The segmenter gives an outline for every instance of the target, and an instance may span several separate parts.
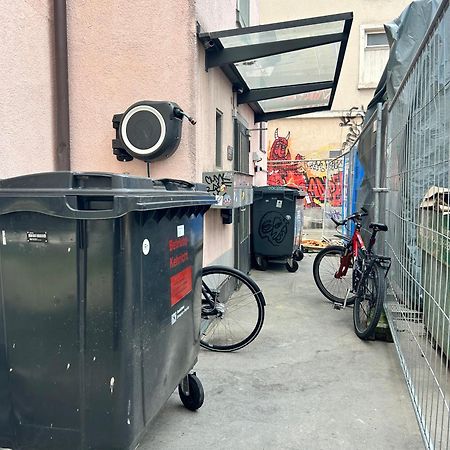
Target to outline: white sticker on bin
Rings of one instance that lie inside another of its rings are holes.
[[[277,208],[282,208],[283,201],[281,200],[277,200],[276,205]]]
[[[5,230],[2,230],[2,244],[5,245],[6,245],[6,234]]]
[[[145,256],[149,254],[150,250],[150,243],[148,239],[144,239],[142,245],[142,251]]]
[[[177,236],[178,238],[184,236],[185,232],[184,227],[184,225],[181,225],[177,226]]]

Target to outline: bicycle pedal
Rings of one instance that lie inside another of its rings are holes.
[[[333,308],[337,310],[341,310],[342,308],[342,306],[338,304],[334,303],[333,306]]]

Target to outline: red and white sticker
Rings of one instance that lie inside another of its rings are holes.
[[[171,304],[172,306],[176,304],[192,291],[192,266],[188,266],[180,272],[170,277]]]

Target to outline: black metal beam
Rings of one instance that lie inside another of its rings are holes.
[[[332,89],[334,85],[334,81],[327,81],[325,82],[320,82],[299,84],[259,89],[252,89],[249,91],[238,95],[238,104],[241,104],[276,98],[322,90],[327,89]]]
[[[333,82],[334,82],[334,88],[332,91],[330,98],[330,110],[333,103],[335,95],[337,88],[339,78],[343,63],[347,45],[352,24],[352,18],[345,22],[343,34],[344,36],[340,48],[338,56],[335,74]]]
[[[220,51],[206,51],[206,67],[209,68],[226,65],[232,63],[256,59],[269,56],[290,52],[313,47],[339,42],[344,38],[344,33],[337,33],[326,35],[309,37],[251,45],[245,45],[240,47],[226,48]]]
[[[282,22],[247,27],[236,29],[232,29],[214,32],[202,32],[198,33],[199,40],[206,41],[218,38],[243,35],[254,33],[258,33],[277,30],[307,26],[326,23],[348,20],[353,18],[353,13],[351,12],[315,17]]]
[[[266,113],[260,114],[255,114],[255,118],[254,123],[262,122],[266,122],[272,120],[300,115],[315,112],[321,111],[330,110],[330,105],[326,105],[328,106],[324,106],[307,108],[291,110],[286,110]]]

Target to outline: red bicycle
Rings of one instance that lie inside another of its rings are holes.
[[[313,267],[313,273],[316,284],[323,295],[338,307],[354,304],[353,317],[356,334],[362,339],[368,339],[373,333],[381,315],[386,290],[385,279],[390,266],[390,258],[376,254],[372,251],[376,241],[376,236],[379,231],[387,231],[388,227],[384,224],[378,223],[371,223],[369,227],[372,233],[368,247],[366,248],[361,234],[362,218],[368,215],[367,209],[361,208],[361,212],[357,212],[342,221],[338,221],[332,218],[337,228],[346,225],[350,220],[356,225],[352,236],[339,235],[346,243],[342,246],[330,246],[325,248],[317,254]]]

